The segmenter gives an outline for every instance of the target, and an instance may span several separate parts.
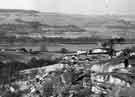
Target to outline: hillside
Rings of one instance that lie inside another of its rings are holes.
[[[134,34],[135,28],[135,22],[133,16],[125,16],[111,15],[113,16],[105,15],[106,16],[100,15],[93,15],[89,16],[81,15],[74,15],[55,13],[47,13],[30,10],[16,10],[0,9],[0,34],[5,36],[28,37],[36,38],[36,37],[40,38],[45,37],[64,37],[68,38],[85,37],[92,37],[109,38],[115,36],[119,36],[127,38],[131,38],[130,39],[135,37],[135,32]],[[70,33],[73,32],[75,33]]]

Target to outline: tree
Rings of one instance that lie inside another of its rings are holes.
[[[101,47],[108,48],[110,49],[109,54],[111,57],[112,58],[114,51],[114,46],[117,42],[117,44],[125,41],[125,39],[123,38],[111,38],[113,39],[109,39],[101,44],[103,46]]]

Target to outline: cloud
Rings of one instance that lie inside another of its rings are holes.
[[[0,3],[0,8],[11,9],[35,9],[35,1],[33,0],[1,0]]]

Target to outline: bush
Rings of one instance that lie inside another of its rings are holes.
[[[40,51],[48,51],[47,47],[43,45],[40,46]]]
[[[49,97],[53,95],[53,90],[54,92],[53,87],[53,83],[52,82],[49,82],[45,83],[43,87],[44,87],[43,90],[43,96],[45,97]]]
[[[61,48],[60,53],[68,53],[69,52],[68,49],[64,48]]]

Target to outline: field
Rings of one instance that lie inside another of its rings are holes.
[[[35,44],[24,44],[20,45],[22,44],[17,45],[13,45],[3,44],[0,45],[0,48],[7,48],[12,49],[21,48],[25,48],[29,49],[32,48],[34,50],[40,50],[41,45],[42,46],[44,46],[50,51],[57,51],[61,49],[62,48],[66,48],[71,51],[75,51],[81,49],[85,49],[86,50],[92,48],[96,48],[101,47],[99,45],[95,43],[96,44],[61,44],[57,43],[56,45],[56,43],[52,43],[48,44],[44,43],[41,44],[39,43]],[[128,43],[124,43],[126,44],[117,44],[113,47],[118,50],[121,49],[129,47],[131,47],[135,46],[135,44],[134,43],[130,44]]]

